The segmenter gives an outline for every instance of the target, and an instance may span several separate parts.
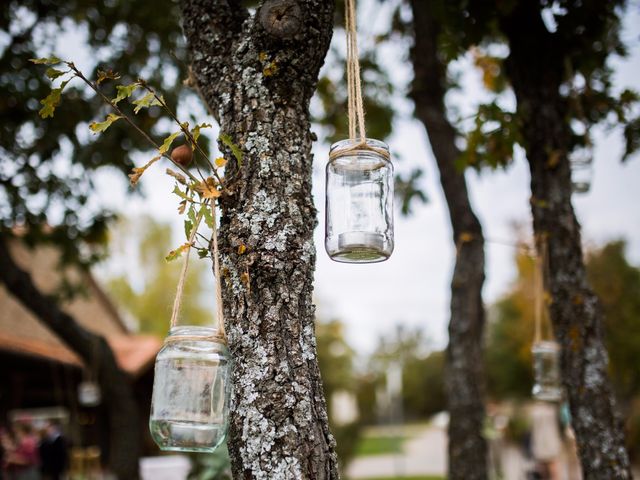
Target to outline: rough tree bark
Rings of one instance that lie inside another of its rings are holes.
[[[316,355],[312,295],[315,252],[312,234],[317,221],[311,193],[312,145],[308,107],[332,33],[333,4],[331,0],[266,0],[252,16],[235,0],[182,0],[183,27],[188,43],[194,81],[221,128],[243,152],[242,166],[238,166],[228,148],[224,149],[228,162],[228,177],[237,178],[233,195],[223,198],[220,234],[224,307],[234,365],[232,410],[229,445],[234,479],[338,479],[335,442],[330,432]],[[241,255],[238,249],[242,244],[248,249]]]
[[[110,441],[110,455],[108,461],[109,468],[121,480],[138,479],[138,462],[141,451],[141,442],[136,429],[139,424],[137,407],[129,378],[118,366],[111,350],[104,338],[94,334],[81,327],[73,318],[61,310],[54,300],[41,293],[34,284],[30,275],[19,267],[12,258],[6,235],[0,234],[0,280],[11,294],[26,308],[30,311],[76,353],[80,356],[87,365],[93,365],[98,358],[97,372],[98,380],[109,415]]]
[[[548,270],[547,286],[552,298],[550,312],[555,334],[562,347],[561,361],[563,381],[568,393],[572,418],[585,479],[631,479],[629,459],[625,449],[623,433],[607,371],[608,359],[603,340],[602,324],[603,316],[598,300],[588,285],[583,259],[579,226],[571,202],[571,175],[568,154],[571,137],[568,100],[559,94],[564,75],[566,53],[562,44],[544,27],[538,4],[534,2],[518,2],[511,15],[503,20],[502,27],[509,40],[510,54],[506,62],[507,71],[517,99],[517,108],[531,173],[533,227],[538,239],[546,239],[548,252]]]
[[[449,478],[470,480],[487,478],[487,445],[482,433],[485,411],[484,407],[483,332],[485,316],[481,293],[484,280],[484,240],[481,226],[471,206],[464,174],[456,169],[455,162],[461,153],[455,145],[456,131],[447,119],[444,102],[446,90],[446,65],[440,60],[437,44],[440,29],[433,13],[434,3],[420,0],[411,0],[413,15],[414,45],[410,52],[415,74],[411,94],[415,104],[416,115],[425,126],[439,171],[441,184],[449,212],[457,254],[451,285],[451,312],[445,381],[450,418],[449,427]]]

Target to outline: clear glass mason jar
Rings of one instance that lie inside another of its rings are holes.
[[[384,261],[390,256],[394,248],[393,229],[393,166],[389,158],[389,147],[383,142],[368,138],[365,143],[372,149],[362,148],[353,149],[354,144],[359,141],[343,140],[332,145],[330,151],[330,160],[326,168],[326,190],[325,247],[330,257],[336,261],[350,263],[370,263]]]
[[[153,392],[149,425],[152,436],[161,450],[203,452],[212,452],[224,441],[227,432],[229,403],[231,387],[231,363],[226,341],[220,337],[217,330],[213,328],[190,326],[173,327],[156,359]]]
[[[556,342],[547,340],[535,342],[532,347],[532,351],[534,372],[534,385],[532,391],[533,397],[539,400],[555,402],[561,400],[563,392],[561,381],[560,366],[560,345]]]
[[[573,192],[578,193],[586,193],[590,190],[593,176],[593,148],[589,146],[577,148],[577,149],[570,153],[569,159],[571,171],[572,185]]]

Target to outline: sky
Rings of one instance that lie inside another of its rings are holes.
[[[441,192],[434,160],[422,125],[411,118],[412,104],[400,94],[393,99],[400,113],[393,126],[393,133],[388,142],[393,156],[401,159],[394,163],[397,172],[408,172],[421,165],[426,170],[422,184],[430,200],[424,205],[415,204],[412,216],[404,217],[395,209],[395,250],[390,259],[380,264],[352,265],[333,262],[324,251],[324,173],[329,145],[318,141],[314,146],[314,198],[320,222],[315,232],[317,255],[315,291],[319,320],[339,319],[344,323],[348,342],[361,354],[372,353],[380,337],[391,333],[399,325],[423,328],[433,349],[446,346],[450,295],[449,284],[455,258],[447,210]],[[627,253],[633,263],[640,266],[640,159],[637,154],[625,163],[620,163],[623,147],[621,130],[607,132],[596,130],[592,189],[586,194],[574,196],[573,203],[582,227],[585,248],[594,248],[610,240],[624,238],[628,241]],[[491,305],[507,291],[515,275],[513,243],[517,240],[514,225],[519,225],[524,235],[530,235],[529,174],[525,159],[519,150],[512,165],[505,170],[466,173],[472,203],[482,223],[487,240],[486,257],[486,281],[483,293],[486,305]],[[182,219],[176,213],[177,201],[169,193],[173,187],[171,179],[163,174],[163,167],[147,171],[140,186],[145,196],[127,197],[127,184],[113,171],[102,171],[96,178],[98,202],[126,215],[147,214],[173,225],[176,246],[182,242]],[[637,5],[633,4],[625,20],[624,37],[630,47],[630,56],[623,61],[614,60],[616,88],[630,87],[640,91],[640,44],[637,26],[640,22]],[[484,98],[479,73],[473,69],[470,59],[465,57],[453,67],[461,74],[462,90],[447,97],[447,104],[469,112]],[[396,45],[380,52],[381,61],[391,73],[393,82],[403,91],[411,77],[410,66]],[[385,12],[369,12],[365,1],[358,18],[368,18],[359,35],[365,42],[384,26]],[[99,268],[98,274],[104,277],[126,269],[122,258],[116,258]],[[213,306],[213,280],[208,276],[203,282],[208,302]],[[334,37],[339,49],[343,41],[338,31]],[[503,99],[507,104],[514,101],[507,96]]]

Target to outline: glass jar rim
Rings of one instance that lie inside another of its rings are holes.
[[[349,139],[351,138],[338,141],[332,144],[330,148],[330,153],[349,148],[360,143],[360,139]],[[384,149],[388,152],[390,147],[383,141],[371,138],[366,138],[365,140],[367,145],[374,148]]]
[[[535,342],[532,346],[532,351],[549,352],[553,351],[554,352],[560,351],[560,347],[559,343],[553,340],[544,340]]]
[[[171,327],[168,334],[168,337],[191,337],[202,338],[203,341],[211,338],[221,338],[220,330],[216,327],[212,327],[192,325],[178,325],[180,326]]]

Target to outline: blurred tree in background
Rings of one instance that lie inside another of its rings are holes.
[[[626,258],[624,241],[616,241],[588,253],[586,265],[590,281],[603,306],[605,315],[604,327],[606,344],[610,357],[610,373],[627,425],[627,444],[637,459],[640,454],[640,364],[636,361],[640,355],[640,279],[640,268],[630,264]],[[534,333],[534,260],[526,254],[518,253],[515,258],[518,275],[510,292],[492,307],[488,329],[487,366],[490,395],[496,399],[501,400],[512,398],[529,399],[533,380],[531,351]]]
[[[173,299],[168,293],[168,289],[177,284],[180,271],[177,264],[165,262],[165,256],[172,247],[171,225],[159,223],[148,217],[122,219],[111,232],[112,239],[111,254],[124,260],[127,271],[108,280],[107,289],[120,308],[125,310],[138,324],[139,331],[163,337],[167,334]],[[192,261],[188,270],[180,313],[180,323],[188,325],[206,325],[213,324],[213,312],[203,302],[203,296],[208,293],[213,297],[213,292],[205,292],[204,275],[211,274],[206,262]]]
[[[357,418],[353,421],[346,422],[336,421],[338,417],[334,410],[336,406],[333,400],[338,392],[352,392],[357,382],[357,378],[354,369],[354,361],[355,353],[346,341],[343,324],[339,320],[321,321],[316,321],[316,334],[318,359],[323,382],[324,395],[327,400],[328,412],[331,430],[336,439],[337,445],[336,449],[340,462],[340,466],[343,471],[352,458],[361,432],[362,418]]]
[[[589,279],[601,302],[605,316],[605,337],[608,347],[612,378],[618,397],[624,405],[640,393],[640,312],[640,268],[629,263],[625,255],[625,242],[621,240],[607,244],[603,248],[587,253],[587,271]]]

